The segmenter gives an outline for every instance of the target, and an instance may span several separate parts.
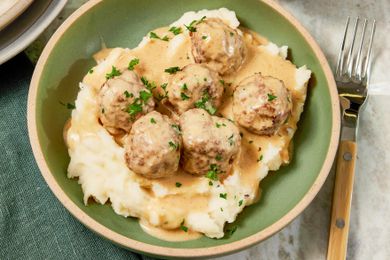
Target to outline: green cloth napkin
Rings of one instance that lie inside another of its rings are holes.
[[[125,250],[94,234],[73,218],[54,196],[41,175],[34,159],[28,137],[26,112],[28,89],[34,67],[24,55],[20,55],[0,66],[0,259],[152,259]]]

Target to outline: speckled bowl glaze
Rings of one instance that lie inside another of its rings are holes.
[[[87,3],[68,18],[53,36],[47,45],[37,64],[31,83],[28,104],[28,124],[31,143],[35,157],[43,176],[55,195],[68,210],[82,223],[98,234],[125,248],[135,251],[161,257],[203,257],[221,255],[243,249],[265,239],[285,226],[304,210],[318,192],[325,180],[331,167],[337,148],[340,122],[338,98],[333,76],[324,55],[310,35],[293,17],[272,1],[245,0],[241,1],[223,0],[142,0],[113,0],[107,1],[95,0]],[[150,236],[142,231],[136,219],[116,215],[109,205],[100,205],[93,203],[87,206],[83,204],[81,187],[76,180],[67,179],[66,174],[69,157],[61,134],[65,122],[70,116],[70,111],[60,105],[59,101],[74,102],[78,91],[78,83],[94,64],[92,55],[100,49],[103,40],[107,47],[134,47],[149,30],[166,25],[177,19],[185,12],[190,10],[211,9],[224,7],[235,11],[243,26],[247,27],[267,37],[278,45],[286,45],[290,46],[289,59],[299,66],[306,64],[313,72],[308,91],[308,97],[294,141],[294,155],[291,164],[269,175],[261,184],[262,196],[259,202],[246,208],[234,223],[238,228],[234,235],[221,239],[212,239],[205,237],[196,240],[184,242],[166,242]]]

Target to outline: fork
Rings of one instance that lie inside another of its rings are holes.
[[[361,18],[356,18],[354,24],[351,43],[348,48],[346,43],[350,21],[350,17],[348,17],[336,67],[335,76],[337,86],[342,110],[342,121],[341,138],[338,150],[336,173],[333,195],[333,200],[327,258],[327,260],[333,260],[346,259],[352,194],[355,170],[355,165],[357,152],[356,137],[359,118],[359,112],[364,106],[367,96],[367,88],[370,80],[371,58],[371,54],[376,24],[375,19],[372,23],[369,41],[367,46],[365,39],[368,20],[364,18],[357,50],[355,48],[358,29],[361,22]]]

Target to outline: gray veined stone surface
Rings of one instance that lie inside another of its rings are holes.
[[[358,136],[358,154],[352,206],[350,232],[348,250],[348,259],[390,259],[390,147],[390,82],[388,78],[390,65],[390,0],[384,0],[288,0],[277,1],[295,16],[308,30],[318,43],[325,54],[332,68],[334,67],[347,16],[367,18],[375,18],[377,22],[377,30],[374,44],[372,82],[371,91],[375,94],[370,97],[364,110],[361,114],[360,129]],[[222,260],[253,259],[325,259],[326,255],[332,194],[334,178],[334,170],[332,170],[325,184],[317,196],[305,211],[290,224],[281,231],[258,245],[232,255],[215,259]],[[66,17],[87,0],[70,0],[67,6],[54,24],[41,36],[41,40],[45,41],[62,21]]]

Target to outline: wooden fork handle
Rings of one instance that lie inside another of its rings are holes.
[[[356,143],[352,141],[341,141],[338,150],[335,183],[333,194],[333,201],[328,248],[327,259],[330,260],[342,260],[346,259],[350,217],[351,203],[355,170],[356,152]]]

